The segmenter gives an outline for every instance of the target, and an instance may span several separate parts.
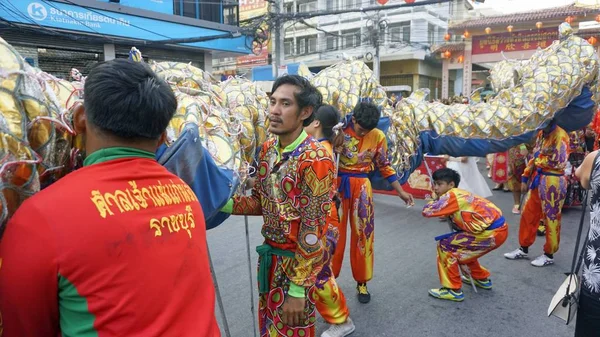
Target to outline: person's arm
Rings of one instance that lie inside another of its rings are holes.
[[[424,206],[422,213],[423,216],[428,218],[435,217],[444,217],[449,216],[459,211],[459,206],[453,191],[449,191],[441,196],[436,200],[430,202]]]
[[[590,177],[596,155],[597,155],[598,151],[593,151],[586,156],[582,164],[576,169],[575,174],[580,182],[582,187],[586,189],[590,189]]]
[[[21,206],[13,217],[8,223],[0,242],[0,334],[4,337],[39,336],[58,336],[60,330],[59,325],[58,294],[58,276],[57,253],[51,239],[54,233],[45,222],[45,218],[32,204],[33,199]]]
[[[410,206],[414,205],[414,200],[412,195],[404,191],[398,180],[398,177],[396,172],[391,166],[388,155],[387,146],[387,141],[382,132],[381,137],[376,147],[374,158],[375,165],[379,170],[383,178],[387,180],[394,189],[398,195],[406,204]]]

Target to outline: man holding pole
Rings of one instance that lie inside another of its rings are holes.
[[[316,139],[307,135],[303,128],[312,122],[314,110],[322,103],[322,96],[307,80],[299,76],[287,75],[278,79],[274,84],[270,101],[269,132],[277,136],[263,144],[258,158],[257,175],[251,196],[236,196],[222,211],[240,215],[262,215],[264,220],[262,232],[266,242],[257,248],[259,255],[259,336],[315,336],[316,311],[315,306],[315,283],[324,263],[325,233],[327,229],[326,219],[331,208],[333,191],[334,163],[327,151]]]

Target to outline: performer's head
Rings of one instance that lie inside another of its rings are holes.
[[[333,144],[337,142],[338,139],[343,138],[343,133],[341,130],[341,121],[340,123],[341,116],[337,108],[331,105],[323,105],[318,108],[314,114],[314,120],[309,125],[305,127],[305,131],[312,136],[316,138],[325,138]]]
[[[322,104],[322,95],[308,80],[303,77],[296,75],[286,75],[277,79],[273,85],[269,108],[269,132],[279,136],[295,134],[300,131],[304,126],[308,126],[313,120],[313,114],[317,107]]]
[[[362,137],[377,127],[381,114],[378,108],[375,104],[366,102],[362,102],[357,104],[353,111],[352,120],[354,126],[354,130],[357,136]]]
[[[77,133],[84,135],[87,155],[102,148],[122,146],[137,148],[153,152],[163,143],[166,137],[166,129],[177,108],[177,102],[174,94],[169,85],[152,71],[148,65],[123,59],[117,59],[99,64],[91,70],[86,80],[84,88],[84,105],[75,111],[73,119],[74,128]]]
[[[452,169],[448,168],[443,168],[438,170],[433,173],[432,177],[434,181],[434,192],[439,196],[443,195],[453,188],[458,187],[461,178],[458,172]]]

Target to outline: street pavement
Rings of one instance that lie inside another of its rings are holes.
[[[356,329],[352,336],[361,337],[381,336],[434,337],[457,336],[465,337],[478,336],[510,337],[521,336],[574,336],[574,323],[568,326],[555,317],[547,317],[547,308],[554,293],[565,278],[564,272],[569,271],[581,210],[580,206],[566,210],[563,215],[560,250],[555,256],[555,264],[544,268],[532,267],[529,260],[509,261],[501,255],[518,247],[518,216],[511,214],[512,194],[496,190],[489,199],[501,208],[509,224],[509,237],[504,245],[482,258],[480,263],[491,271],[494,288],[490,291],[479,289],[476,294],[470,286],[463,287],[465,301],[461,303],[438,300],[428,296],[427,289],[439,287],[436,265],[436,244],[433,237],[449,232],[447,223],[421,217],[421,210],[426,201],[418,200],[413,208],[407,208],[397,196],[375,195],[375,251],[374,278],[368,284],[373,299],[367,304],[360,304],[356,297],[355,282],[352,277],[347,246],[345,260],[338,282],[345,294]],[[254,293],[254,306],[257,301],[256,271],[257,255],[254,248],[262,243],[261,217],[249,217],[249,235],[251,251],[252,287],[250,283],[246,247],[244,216],[233,216],[220,226],[208,232],[208,241],[232,337],[254,337],[251,309],[250,290]],[[538,238],[530,250],[530,260],[542,253],[544,238]],[[318,316],[317,336],[327,329],[327,324]],[[222,328],[222,320],[217,307],[216,313]]]

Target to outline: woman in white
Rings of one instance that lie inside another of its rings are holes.
[[[485,179],[478,169],[475,157],[448,157],[446,166],[456,171],[460,174],[461,178],[458,188],[462,189],[484,198],[492,196],[493,194],[488,185]]]

